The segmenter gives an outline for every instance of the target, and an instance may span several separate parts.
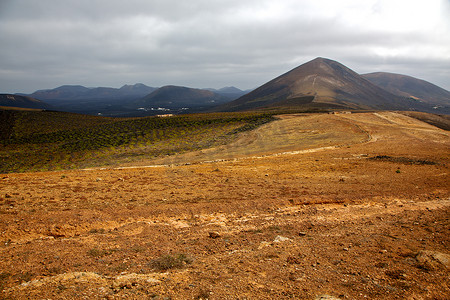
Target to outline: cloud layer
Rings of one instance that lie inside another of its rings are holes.
[[[358,72],[386,71],[414,76],[450,89],[450,7],[449,0],[408,1],[394,0],[344,1],[322,0],[239,0],[193,0],[189,1],[161,0],[142,1],[96,0],[59,1],[55,0],[3,0],[0,4],[0,92],[31,92],[39,88],[52,88],[65,84],[81,84],[87,86],[107,86],[118,87],[124,84],[140,82],[153,86],[172,84],[194,87],[220,87],[233,85],[242,89],[254,88],[279,75],[318,56],[337,60]]]

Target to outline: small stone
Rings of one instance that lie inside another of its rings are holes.
[[[281,236],[277,236],[274,240],[275,244],[276,243],[289,241],[292,240],[286,237]]]
[[[258,247],[258,249],[261,249],[267,247],[271,245],[269,242],[263,241],[263,243],[262,241]]]
[[[419,252],[416,257],[416,259],[419,265],[420,266],[425,269],[430,270],[437,270],[442,268],[445,269],[450,269],[450,256],[449,254],[433,251],[429,251],[425,250],[423,251],[419,251]]]
[[[209,237],[215,239],[221,237],[221,235],[217,232],[209,232]]]
[[[329,295],[320,295],[316,297],[315,300],[340,300],[342,299]]]
[[[385,271],[385,274],[390,277],[394,279],[403,279],[403,280],[407,278],[406,274],[404,274],[404,271],[400,270],[389,270]]]
[[[159,280],[148,274],[138,274],[132,273],[130,274],[126,274],[117,276],[113,282],[112,284],[112,288],[117,290],[119,289],[123,289],[127,288],[130,289],[134,286],[139,285],[156,285],[160,283],[160,280]]]
[[[298,235],[301,236],[306,236],[306,232],[299,232]]]
[[[301,264],[302,261],[298,258],[293,256],[289,256],[286,261],[288,262],[286,263],[293,264]]]

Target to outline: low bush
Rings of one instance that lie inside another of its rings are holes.
[[[165,255],[161,257],[151,260],[148,265],[152,268],[161,271],[165,271],[171,269],[178,268],[182,268],[186,266],[187,264],[191,264],[193,261],[192,257],[182,253],[178,253],[180,254],[169,255]]]

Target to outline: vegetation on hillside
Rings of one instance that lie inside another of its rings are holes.
[[[407,112],[400,112],[403,114],[410,117],[414,118],[432,125],[445,130],[449,131],[450,129],[450,116],[448,115],[433,114],[429,113],[419,112],[413,111],[409,111]]]
[[[150,158],[201,149],[225,143],[233,138],[239,132],[252,129],[273,119],[272,114],[260,113],[223,113],[186,115],[166,117],[153,117],[126,119],[114,119],[56,112],[16,111],[0,111],[0,172],[4,173],[64,169],[113,165],[122,162],[136,161],[142,158]]]

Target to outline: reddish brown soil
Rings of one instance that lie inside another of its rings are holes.
[[[406,116],[387,112],[374,114],[287,116],[243,136],[232,145],[141,164],[165,163],[165,166],[122,169],[90,170],[0,175],[0,297],[10,299],[322,299],[450,299],[450,211],[449,182],[450,142],[449,133]],[[228,160],[199,163],[223,158]]]

